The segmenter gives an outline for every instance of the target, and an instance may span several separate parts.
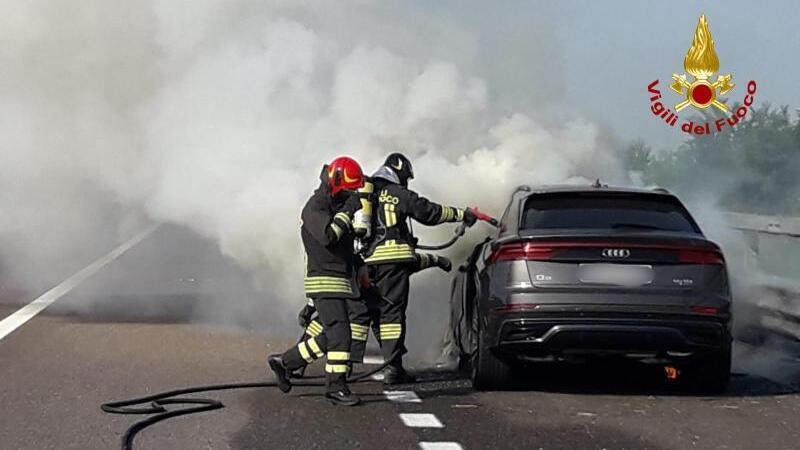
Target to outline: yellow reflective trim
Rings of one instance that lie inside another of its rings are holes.
[[[306,277],[304,281],[305,293],[323,293],[328,292],[352,294],[352,286],[350,280],[344,278],[325,276],[315,276],[311,277]]]
[[[384,209],[385,223],[387,227],[391,227],[395,224],[392,222],[392,218],[390,208],[391,205],[387,204],[384,204],[383,207]]]
[[[413,255],[409,255],[407,256],[385,256],[373,258],[372,257],[365,259],[365,262],[370,263],[375,263],[389,261],[413,261]]]
[[[368,340],[368,336],[366,335],[357,335],[353,334],[352,336],[351,334],[351,339],[355,341],[366,341]]]
[[[306,283],[305,282],[304,287],[315,287],[328,286],[337,287],[350,288],[351,286],[350,284],[340,283],[323,282],[319,282],[317,283]]]
[[[365,325],[358,324],[354,323],[350,323],[351,330],[358,330],[364,332],[368,331],[368,327]]]
[[[378,247],[373,253],[373,255],[381,255],[395,253],[412,254],[412,247],[398,248],[382,248]]]
[[[464,210],[462,209],[456,209],[456,221],[463,221],[464,219]]]
[[[375,251],[374,251],[372,255],[382,255],[398,253],[407,254],[413,255],[413,249],[409,246],[397,246],[395,247],[377,247]]]
[[[349,360],[350,356],[350,352],[333,351],[331,351],[327,353],[327,358],[329,361],[333,360],[337,360],[337,361],[341,360],[345,361]]]
[[[324,276],[308,276],[306,277],[305,277],[304,281],[341,281],[349,283],[351,281],[347,278],[342,277]]]
[[[381,340],[395,340],[400,338],[401,337],[401,333],[397,332],[399,333],[395,333],[387,334],[381,333],[381,337],[380,335]]]
[[[333,230],[337,237],[337,239],[341,237],[344,232],[336,223],[332,222],[330,225],[331,229]]]
[[[318,322],[316,320],[312,320],[310,324],[308,325],[308,329],[310,329],[317,332],[321,332],[323,329],[322,325]]]
[[[320,335],[321,333],[321,331],[319,331],[312,329],[310,327],[305,330],[306,334],[307,334],[312,337],[316,337]]]
[[[322,351],[317,343],[314,338],[312,338],[307,341],[307,344],[310,348],[315,354],[317,358],[323,357],[324,353],[323,351]]]
[[[306,281],[305,280],[304,285],[310,286],[327,285],[332,285],[349,286],[351,285],[349,281],[338,281],[318,280],[320,281],[314,280],[310,280],[312,281]]]
[[[315,285],[307,285],[303,287],[308,291],[309,290],[328,289],[332,289],[338,291],[343,291],[348,292],[353,291],[351,287],[346,285],[330,284],[319,284]]]
[[[351,219],[347,213],[341,212],[334,215],[334,219],[338,219],[342,221],[349,226],[351,225]]]
[[[308,294],[327,293],[338,293],[352,295],[353,291],[347,288],[332,288],[321,287],[317,288],[306,288],[304,292]]]
[[[306,289],[305,292],[307,294],[340,294],[348,296],[354,295],[353,294],[352,290],[340,289],[320,288],[315,289]]]
[[[414,251],[410,248],[405,249],[395,249],[375,251],[371,256],[378,256],[399,255],[403,255],[414,256]]]
[[[348,369],[346,364],[326,364],[325,367],[325,371],[328,373],[346,373]]]
[[[411,260],[415,258],[413,248],[408,244],[397,244],[394,240],[390,240],[378,246],[370,256],[364,260],[367,262],[376,262],[392,260]]]
[[[380,324],[380,329],[400,328],[402,327],[402,323],[383,323],[385,324]]]
[[[297,346],[301,355],[305,361],[309,363],[313,363],[314,359],[309,352],[309,351],[304,342],[300,342]]]

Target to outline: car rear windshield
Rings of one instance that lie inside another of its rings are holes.
[[[531,197],[526,201],[520,229],[599,229],[629,231],[668,231],[700,233],[699,229],[689,214],[679,201],[673,197],[661,195],[607,195],[570,193],[541,195]]]

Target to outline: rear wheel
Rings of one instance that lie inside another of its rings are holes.
[[[486,343],[487,339],[483,330],[480,328],[477,334],[478,339],[476,351],[472,363],[472,375],[473,387],[478,390],[502,390],[512,388],[514,383],[513,368],[508,362],[496,356],[491,350]]]

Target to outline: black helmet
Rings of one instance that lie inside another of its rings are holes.
[[[392,153],[385,159],[384,165],[395,173],[399,179],[400,184],[404,186],[408,186],[408,180],[414,178],[414,174],[412,165],[409,159],[400,153]]]

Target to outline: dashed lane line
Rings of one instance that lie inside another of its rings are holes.
[[[399,413],[400,418],[406,426],[414,428],[444,428],[444,426],[434,414],[426,413]]]
[[[378,365],[383,364],[384,360],[382,356],[380,355],[366,355],[363,359],[363,364],[367,364]]]
[[[444,428],[444,424],[433,414],[427,413],[399,413],[399,417],[406,426],[413,428]],[[396,403],[422,403],[422,399],[413,391],[383,391],[384,396],[391,402]],[[421,450],[464,450],[460,443],[455,442],[445,441],[439,442],[427,441],[423,441],[418,443]]]
[[[419,446],[421,450],[463,450],[463,447],[459,443],[455,442],[420,442]]]
[[[136,235],[121,245],[49,290],[17,311],[0,321],[0,340],[27,322],[51,304],[66,294],[96,273],[106,265],[116,259],[143,240],[159,227],[155,224]]]
[[[383,391],[383,393],[388,400],[395,403],[421,403],[422,401],[417,394],[413,391]]]

